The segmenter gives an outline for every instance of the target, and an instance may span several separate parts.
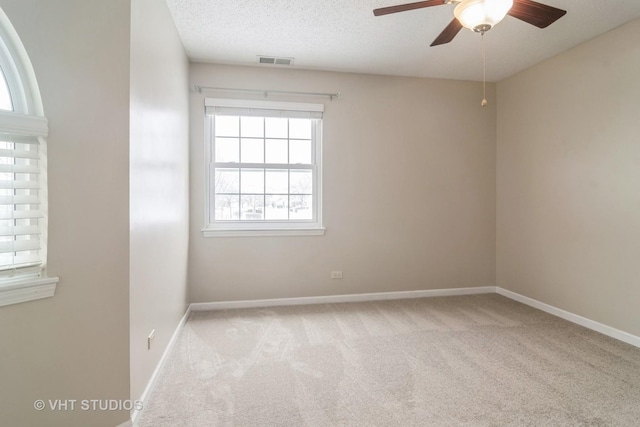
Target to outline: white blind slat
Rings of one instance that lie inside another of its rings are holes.
[[[32,240],[19,240],[7,242],[0,242],[0,253],[9,253],[25,251],[36,250],[40,249],[40,245],[39,240],[34,239]]]
[[[39,218],[43,217],[42,213],[37,210],[16,210],[4,211],[0,210],[0,220],[17,219],[32,219]]]
[[[9,256],[5,255],[0,255],[0,271],[13,270],[17,268],[24,268],[24,267],[41,265],[42,263],[38,255],[28,254],[23,254],[15,256]],[[4,260],[6,256],[7,261]]]
[[[35,165],[27,165],[5,164],[0,164],[0,173],[22,173],[35,174],[39,174],[40,172],[39,168]]]
[[[205,98],[205,107],[229,107],[245,109],[247,108],[258,109],[283,110],[296,111],[324,111],[324,104],[318,103],[306,103],[283,101],[260,100],[238,99],[212,98]]]
[[[34,145],[39,143],[38,138],[35,136],[24,135],[10,134],[4,132],[0,132],[0,141],[21,144],[32,144]]]
[[[27,159],[39,159],[39,154],[37,150],[26,150],[4,149],[0,149],[0,157],[24,158]]]
[[[324,111],[324,104],[319,104],[253,100],[228,99],[216,98],[205,98],[205,112],[209,115],[227,115],[250,116],[275,117],[288,118],[298,118],[321,119]]]
[[[39,227],[34,225],[35,226],[0,226],[0,236],[18,236],[31,235],[36,236],[40,234],[40,230]]]
[[[18,181],[0,180],[0,189],[39,189],[39,183],[36,181]]]
[[[10,195],[8,196],[0,196],[0,205],[28,204],[39,204],[41,199],[36,195]]]
[[[249,116],[267,117],[288,118],[319,119],[323,118],[323,113],[320,111],[307,111],[285,110],[250,108],[222,107],[215,106],[217,107],[206,107],[206,114],[211,115]]]

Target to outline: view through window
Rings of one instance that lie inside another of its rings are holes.
[[[273,224],[282,227],[295,223],[307,224],[319,221],[319,194],[321,127],[321,115],[316,112],[292,111],[268,108],[257,108],[220,107],[208,110],[211,131],[209,173],[209,223],[224,226],[234,223],[254,224]]]

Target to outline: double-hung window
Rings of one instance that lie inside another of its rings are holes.
[[[4,12],[0,8],[0,306],[53,296],[58,279],[46,276],[47,207],[46,182],[46,139],[48,127],[33,70],[23,46]]]
[[[302,235],[323,234],[321,198],[322,166],[322,126],[323,104],[239,100],[207,98],[205,103],[207,134],[207,192],[205,236],[264,235]]]

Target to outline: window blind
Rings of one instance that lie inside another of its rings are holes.
[[[295,118],[312,119],[323,119],[324,104],[318,104],[302,103],[233,99],[205,98],[205,114],[210,115],[254,116],[263,117]]]
[[[15,270],[38,266],[42,264],[40,251],[41,219],[44,215],[41,209],[40,190],[39,139],[35,136],[29,136],[6,133],[0,133],[0,275],[6,275]]]
[[[218,106],[214,107],[206,107],[206,115],[220,115],[241,116],[248,117],[246,116],[265,117],[288,118],[315,119],[322,119],[323,115],[322,111],[308,111],[286,110],[272,109],[250,108],[223,107]]]

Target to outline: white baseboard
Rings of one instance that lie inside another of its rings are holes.
[[[483,287],[461,288],[411,291],[372,293],[338,295],[291,298],[216,302],[202,303],[192,303],[190,307],[192,311],[204,311],[245,308],[303,305],[331,303],[356,302],[403,299],[449,296],[483,294],[495,292],[495,286],[485,286]]]
[[[121,424],[115,427],[132,427],[133,424],[132,424],[131,420],[129,420],[125,422]]]
[[[496,286],[496,293],[511,299],[530,306],[558,317],[608,336],[629,344],[640,348],[640,337],[628,333],[606,325],[550,305],[502,288]]]
[[[144,403],[145,401],[152,391],[155,385],[158,375],[164,364],[180,333],[184,327],[191,312],[191,306],[190,304],[175,330],[162,355],[157,365],[142,394],[138,400],[143,402],[143,409],[141,410],[133,409],[131,415],[131,424],[128,426],[134,425],[138,416],[144,409]],[[126,423],[121,427],[127,427]]]
[[[207,311],[242,308],[250,308],[303,305],[330,303],[357,302],[416,298],[496,293],[511,299],[535,308],[632,345],[640,348],[640,337],[628,333],[547,304],[502,288],[494,286],[479,287],[409,291],[338,295],[309,297],[253,300],[231,301],[200,303],[193,303],[189,306],[191,311]]]

